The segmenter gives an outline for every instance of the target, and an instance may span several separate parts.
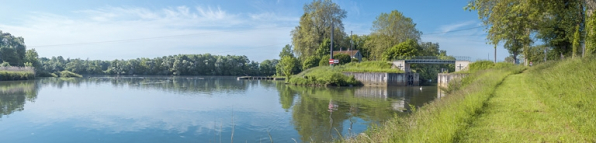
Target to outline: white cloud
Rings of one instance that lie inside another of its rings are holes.
[[[10,25],[0,24],[0,29],[11,34],[24,37],[29,48],[35,48],[42,57],[61,56],[73,58],[84,58],[110,60],[117,59],[127,59],[143,57],[151,58],[161,56],[177,54],[200,54],[204,53],[221,54],[246,55],[252,60],[261,61],[267,59],[277,58],[274,53],[279,51],[283,45],[291,43],[289,34],[299,18],[286,17],[273,13],[241,14],[243,13],[231,14],[219,7],[200,7],[190,8],[186,6],[159,9],[151,9],[135,7],[107,7],[73,12],[69,15],[59,15],[50,13],[36,12],[27,17],[18,25]],[[263,51],[261,52],[246,52],[251,49]]]
[[[195,8],[198,10],[201,15],[202,16],[209,19],[223,19],[227,16],[225,11],[222,11],[220,7],[217,7],[217,10],[214,10],[210,7],[209,7],[206,9],[200,7]],[[188,12],[188,9],[184,9],[184,11],[187,15]]]

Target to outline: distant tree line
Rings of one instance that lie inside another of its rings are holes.
[[[2,62],[1,66],[35,67],[35,72],[39,75],[46,76],[64,71],[68,71],[80,74],[105,75],[206,75],[229,76],[259,75],[264,76],[268,76],[276,74],[276,66],[279,60],[266,60],[260,63],[255,61],[250,61],[246,56],[226,55],[197,54],[189,55],[173,55],[154,58],[141,58],[125,60],[114,60],[110,61],[102,60],[77,59],[64,58],[60,56],[48,58],[44,57],[40,58],[34,49],[27,50],[24,42],[24,38],[14,36],[9,33],[4,33],[0,30],[0,59]]]
[[[173,55],[154,58],[141,58],[126,60],[117,60],[107,61],[99,60],[65,59],[61,56],[49,58],[40,58],[41,70],[46,72],[53,73],[66,70],[80,74],[85,74],[100,75],[104,74],[111,75],[206,75],[229,76],[259,75],[268,76],[276,74],[275,67],[279,60],[266,60],[260,63],[259,62],[251,61],[245,56],[226,55],[226,56],[206,54],[196,54],[194,55]]]

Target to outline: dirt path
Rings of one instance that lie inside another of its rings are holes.
[[[572,127],[568,126],[566,121],[558,117],[552,109],[542,103],[536,94],[531,90],[526,88],[528,84],[524,78],[525,74],[518,74],[507,77],[503,83],[497,88],[493,96],[485,105],[480,113],[471,122],[467,130],[463,131],[459,138],[461,142],[571,142],[585,139],[580,136]]]

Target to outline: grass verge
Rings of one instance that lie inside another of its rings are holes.
[[[572,141],[577,142],[580,141],[585,143],[586,139],[570,126],[567,121],[556,113],[554,109],[548,106],[541,101],[539,96],[533,90],[529,90],[529,83],[526,79],[528,73],[509,76],[495,92],[494,97],[490,98],[481,111],[481,113],[475,118],[468,128],[464,130],[456,140],[456,142],[559,142]]]
[[[575,140],[581,142],[596,142],[596,106],[593,105],[596,101],[596,74],[593,72],[596,71],[596,58],[593,54],[585,58],[575,59],[570,59],[559,62],[552,62],[539,65],[528,70],[528,75],[526,82],[531,83],[529,87],[539,98],[545,105],[553,109],[559,117],[564,119],[564,123],[577,130],[577,132],[585,137],[585,140]],[[574,140],[562,138],[561,140],[566,142]]]

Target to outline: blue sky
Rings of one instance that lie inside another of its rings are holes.
[[[298,24],[299,17],[303,14],[303,6],[312,0],[244,0],[240,1],[216,0],[147,0],[143,1],[121,0],[83,1],[51,0],[21,0],[17,1],[4,1],[0,3],[0,30],[25,38],[28,48],[35,48],[41,57],[62,56],[69,58],[97,59],[106,60],[146,57],[150,58],[178,54],[199,54],[208,53],[222,55],[246,55],[250,60],[258,61],[277,58],[283,46],[291,43],[290,31]],[[343,20],[346,33],[352,31],[356,34],[369,34],[373,22],[378,15],[396,10],[413,19],[419,30],[423,32],[422,42],[438,42],[441,49],[446,50],[449,55],[460,56],[470,56],[471,60],[493,58],[494,46],[485,44],[486,33],[479,20],[476,12],[470,12],[463,9],[469,0],[424,0],[420,1],[404,0],[367,1],[349,0],[335,0],[347,13],[347,18]],[[499,45],[496,59],[501,61],[510,54]]]

